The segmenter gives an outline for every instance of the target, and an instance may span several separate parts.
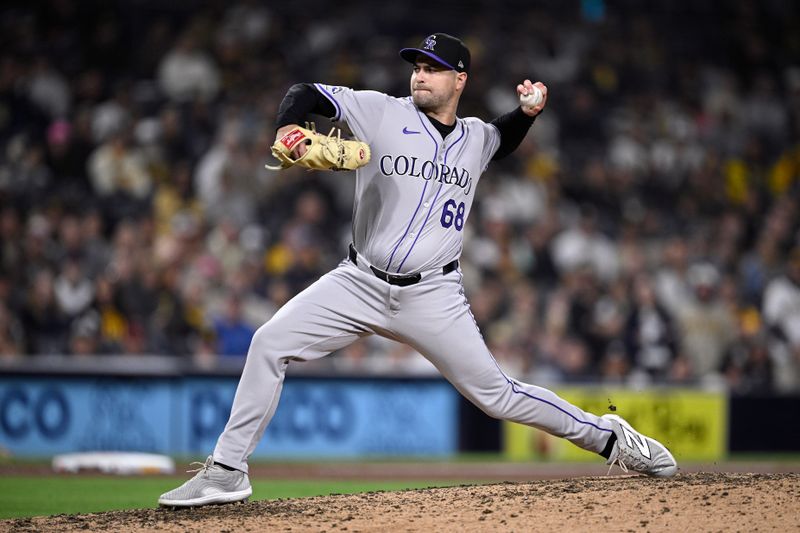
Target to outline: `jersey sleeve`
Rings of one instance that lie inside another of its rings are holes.
[[[368,143],[372,141],[382,121],[388,102],[389,96],[376,91],[357,91],[346,87],[326,85],[315,82],[314,87],[333,104],[336,112],[332,120],[345,122],[356,137]]]
[[[500,147],[501,141],[500,130],[493,124],[480,121],[480,126],[483,132],[484,136],[483,148],[481,160],[481,171],[484,172],[487,168],[490,162]]]

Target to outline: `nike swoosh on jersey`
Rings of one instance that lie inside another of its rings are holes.
[[[418,134],[422,133],[420,131],[416,131],[410,130],[406,127],[404,127],[403,130],[402,130],[404,134],[409,135],[414,134]]]

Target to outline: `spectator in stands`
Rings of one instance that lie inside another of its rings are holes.
[[[86,162],[90,151],[76,139],[77,135],[72,124],[66,120],[62,119],[51,122],[46,131],[47,148],[46,157],[48,167],[52,170],[56,187],[60,196],[64,197],[71,202],[80,201],[81,197],[87,197],[91,192],[87,174]]]
[[[98,103],[93,107],[89,118],[92,140],[92,144],[102,144],[111,141],[115,137],[124,136],[126,140],[132,137],[132,127],[134,123],[134,112],[131,98],[130,87],[124,82],[120,81],[115,83],[111,97],[104,101]]]
[[[153,214],[155,218],[156,229],[158,236],[170,234],[175,217],[179,215],[187,215],[199,219],[203,219],[203,204],[196,196],[193,189],[190,162],[181,159],[172,166],[169,178],[158,184],[153,200]]]
[[[23,245],[23,257],[18,266],[19,281],[25,282],[27,288],[32,287],[35,274],[43,270],[50,270],[55,263],[56,246],[52,238],[50,225],[46,218],[39,211],[29,214]]]
[[[558,272],[552,254],[550,246],[551,241],[558,228],[557,222],[553,216],[548,213],[538,222],[526,230],[526,235],[529,249],[531,254],[530,265],[527,269],[528,276],[540,286],[541,290],[548,291],[558,283]]]
[[[220,356],[243,356],[247,355],[250,342],[255,331],[253,327],[246,323],[242,316],[241,298],[233,293],[227,298],[224,314],[213,319],[213,326],[217,341],[217,351]]]
[[[736,336],[727,349],[722,364],[721,370],[725,377],[730,388],[740,394],[769,393],[775,390],[775,378],[774,371],[775,367],[769,353],[768,338],[757,310],[751,308],[740,315],[738,322]]]
[[[799,6],[791,2],[763,2],[741,11],[736,4],[659,3],[606,5],[604,15],[588,20],[572,2],[556,13],[548,8],[527,7],[526,22],[498,33],[485,23],[484,8],[451,12],[452,21],[480,43],[474,60],[508,56],[509,42],[531,45],[513,47],[515,60],[493,63],[494,71],[464,96],[465,115],[488,116],[514,105],[513,95],[497,89],[489,79],[537,75],[550,85],[553,104],[513,157],[489,169],[465,230],[472,242],[460,260],[473,311],[486,336],[536,376],[600,377],[618,383],[645,372],[673,384],[719,372],[721,354],[726,352],[724,372],[737,390],[760,390],[767,373],[761,337],[744,356],[724,340],[724,323],[752,307],[764,315],[770,364],[783,390],[800,390],[786,298],[793,284],[784,253],[797,243],[800,148],[800,69],[787,63]],[[277,105],[298,74],[285,58],[301,58],[306,76],[355,87],[378,86],[399,97],[407,93],[407,80],[381,67],[405,35],[383,29],[412,27],[417,8],[375,21],[382,38],[360,22],[365,2],[318,6],[315,15],[334,24],[297,23],[291,6],[238,0],[221,8],[213,4],[156,5],[129,18],[113,2],[101,10],[53,18],[33,3],[0,8],[4,47],[0,55],[0,300],[10,314],[4,343],[8,352],[22,340],[24,354],[70,352],[70,320],[56,302],[52,280],[78,255],[95,294],[91,308],[100,314],[99,350],[213,357],[215,339],[204,320],[220,314],[229,291],[241,296],[243,318],[253,328],[340,258],[348,245],[353,178],[343,173],[265,172]],[[708,258],[722,273],[721,295],[701,297],[688,278],[690,264]],[[416,364],[412,356],[392,357],[393,346],[371,343],[361,354],[366,367],[387,369]],[[640,276],[652,271],[656,298],[638,296],[625,332],[620,332]],[[511,20],[519,6],[499,2],[491,12]],[[673,346],[670,364],[662,366],[651,347]],[[661,326],[672,321],[678,338],[664,338]],[[760,46],[728,51],[730,43],[755,43]],[[623,355],[617,337],[632,351]]]
[[[554,261],[562,276],[582,266],[587,266],[591,268],[599,280],[606,282],[614,280],[618,274],[619,266],[619,259],[618,252],[613,242],[601,233],[597,226],[598,222],[596,209],[588,205],[581,206],[578,223],[573,227],[565,230],[555,237],[552,243],[552,252]]]
[[[158,79],[161,88],[171,100],[178,103],[190,101],[197,99],[205,101],[214,100],[220,88],[220,75],[212,58],[205,52],[200,47],[196,37],[190,30],[179,37],[174,47],[163,58],[158,68]]]
[[[100,317],[95,310],[90,310],[73,320],[70,327],[70,333],[68,353],[74,356],[86,356],[101,355],[106,353],[101,345],[100,338]]]
[[[24,239],[19,237],[25,234],[18,209],[11,205],[5,205],[0,210],[0,272],[7,276],[14,278],[22,274],[24,250]]]
[[[587,339],[591,352],[593,368],[598,369],[600,361],[608,351],[609,344],[618,342],[624,335],[626,319],[630,310],[629,296],[626,282],[618,279],[602,288],[601,292],[591,311],[589,335]]]
[[[110,139],[94,151],[89,160],[89,173],[95,194],[101,199],[106,217],[115,221],[127,217],[138,216],[147,210],[146,202],[153,186],[152,178],[141,155],[132,143],[131,132],[126,128],[113,133]]]
[[[148,321],[148,336],[152,341],[154,349],[159,353],[172,356],[187,356],[191,354],[202,333],[202,329],[197,327],[197,323],[192,315],[191,310],[182,297],[180,271],[178,263],[162,267],[159,273],[155,300],[156,306]]]
[[[28,99],[53,120],[65,117],[69,112],[71,101],[71,89],[70,85],[63,75],[52,65],[46,56],[40,56],[35,59],[32,71],[27,84]]]
[[[42,269],[34,277],[22,311],[22,324],[25,332],[26,346],[26,353],[33,355],[50,355],[63,353],[66,344],[69,322],[57,305],[53,288],[53,276],[50,270]]]
[[[613,385],[620,385],[624,384],[628,377],[631,368],[630,361],[624,345],[620,340],[609,344],[602,359],[599,370],[599,376],[603,383]]]
[[[56,236],[54,248],[55,252],[55,260],[58,264],[62,264],[71,258],[82,258],[84,251],[83,235],[79,217],[72,213],[64,213],[60,219],[58,225],[55,229]]]
[[[600,283],[591,266],[587,264],[582,266],[577,266],[563,277],[563,283],[568,299],[568,313],[566,317],[566,333],[593,345],[593,326],[594,310],[601,295],[601,288]],[[592,355],[596,346],[592,345]]]
[[[772,280],[765,290],[763,306],[764,312],[764,319],[769,330],[771,341],[771,350],[776,368],[777,384],[781,390],[795,390],[800,384],[800,245],[790,251],[787,267],[784,274]]]
[[[158,305],[158,281],[159,272],[157,266],[152,263],[152,258],[135,241],[135,224],[129,220],[118,225],[114,241],[113,258],[109,264],[108,277],[113,281],[120,308],[129,322],[131,330],[140,332],[147,331],[146,326]]]
[[[53,179],[52,172],[46,163],[43,148],[38,144],[31,142],[23,135],[17,135],[8,143],[6,157],[0,159],[0,197],[7,197],[13,205],[26,209],[30,209],[42,205],[42,200],[51,198],[48,193],[53,185]]]
[[[101,211],[97,207],[89,206],[83,211],[80,223],[80,227],[83,255],[83,264],[89,277],[93,279],[105,272],[110,261],[111,255],[111,247],[105,234],[105,226]]]
[[[248,181],[254,181],[254,177],[243,172],[245,153],[242,125],[237,118],[229,118],[220,126],[216,141],[199,161],[194,176],[194,187],[208,218],[215,224],[223,218],[233,218],[238,225],[244,225],[254,220],[257,197],[252,194]]]
[[[92,281],[85,276],[80,257],[66,257],[61,271],[55,280],[54,287],[54,292],[56,303],[63,313],[70,319],[75,318],[86,310],[92,302],[94,295],[94,289]]]
[[[747,305],[760,306],[767,283],[772,279],[779,275],[782,264],[781,260],[778,240],[767,232],[762,232],[756,239],[755,249],[744,254],[739,265],[740,283],[743,303]]]
[[[693,376],[697,378],[715,374],[721,366],[724,352],[735,334],[735,319],[730,310],[718,296],[720,281],[720,274],[712,264],[700,262],[690,266],[688,274],[688,280],[693,290],[693,298],[677,310],[677,317],[681,333],[681,350],[686,357]]]
[[[130,331],[128,319],[121,309],[119,303],[115,285],[107,276],[103,275],[96,278],[94,294],[94,300],[92,308],[97,314],[99,318],[99,330],[100,342],[111,353],[118,353],[123,351],[124,342]]]
[[[542,328],[541,306],[540,302],[541,296],[537,287],[531,283],[520,282],[516,289],[509,296],[509,303],[505,319],[512,331],[514,344],[520,351],[523,362],[523,367],[527,373],[534,363],[536,348]]]
[[[649,276],[642,274],[635,278],[633,284],[633,305],[626,321],[624,338],[626,351],[630,359],[635,362],[636,367],[646,372],[652,378],[658,380],[665,379],[677,354],[678,339],[673,322],[665,309],[657,302],[653,282]]]
[[[21,322],[12,314],[4,301],[0,300],[0,359],[21,358],[25,353],[25,343],[24,332]]]
[[[222,271],[221,275],[225,277],[229,276],[240,269],[246,259],[246,254],[244,248],[241,243],[241,228],[233,219],[227,218],[223,218],[216,226],[211,229],[206,240],[205,247],[219,265]]]
[[[583,340],[575,337],[567,337],[561,342],[557,359],[558,367],[561,373],[561,379],[569,383],[573,383],[590,382],[597,373],[594,369],[592,363],[589,348]]]
[[[658,301],[672,317],[676,317],[679,309],[685,307],[692,298],[692,291],[687,278],[687,273],[689,265],[689,254],[687,241],[678,236],[671,236],[664,247],[661,261],[654,280],[656,293]]]

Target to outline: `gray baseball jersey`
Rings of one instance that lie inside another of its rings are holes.
[[[315,84],[318,90],[332,102],[336,110],[334,119],[346,122],[356,137],[370,145],[373,156],[369,164],[357,170],[353,222],[353,241],[356,249],[373,265],[388,272],[403,274],[426,271],[446,264],[458,258],[462,250],[464,225],[470,211],[478,181],[501,142],[497,128],[476,118],[457,119],[455,129],[444,139],[408,97],[397,98],[373,91],[355,91],[345,87]]]
[[[450,263],[461,254],[464,228],[479,178],[500,145],[500,132],[493,126],[475,118],[457,119],[456,128],[444,139],[409,98],[394,98],[381,93],[317,84],[316,88],[332,102],[336,110],[335,119],[346,121],[356,137],[371,145],[371,162],[358,170],[353,220],[354,251],[340,265],[289,301],[253,337],[228,424],[219,439],[213,454],[215,460],[246,472],[247,460],[262,436],[277,407],[288,362],[318,359],[363,337],[376,334],[408,344],[425,356],[464,396],[492,416],[536,427],[598,453],[604,449],[612,432],[611,422],[576,407],[547,389],[513,380],[502,371],[484,342],[465,298],[461,272]],[[391,284],[371,268],[395,274],[421,274],[409,285]]]

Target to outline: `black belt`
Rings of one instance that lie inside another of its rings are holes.
[[[417,284],[421,279],[421,274],[417,273],[408,275],[393,275],[369,265],[376,277],[390,284],[400,286],[407,286]],[[442,267],[442,274],[445,275],[457,269],[459,265],[459,261],[455,260]],[[352,263],[358,265],[358,255],[352,243],[349,246],[349,258]]]

